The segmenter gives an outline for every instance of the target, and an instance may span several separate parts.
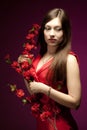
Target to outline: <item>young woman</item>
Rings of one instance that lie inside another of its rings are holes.
[[[38,117],[37,122],[37,130],[77,130],[78,128],[76,123],[71,114],[70,109],[75,108],[73,109],[77,109],[80,105],[81,95],[81,88],[80,75],[78,61],[77,56],[72,52],[71,51],[71,28],[69,19],[66,13],[63,9],[56,8],[51,10],[50,10],[43,19],[39,34],[38,41],[38,42],[40,46],[40,53],[36,58],[33,63],[33,68],[35,71],[39,82],[35,81],[29,83],[29,85],[25,79],[25,83],[27,87],[30,94],[42,93],[45,97],[44,99],[48,98],[46,105],[49,101],[53,101],[57,106],[57,110],[58,108],[57,114],[53,116],[53,122],[54,120],[54,116],[56,116],[55,121],[55,126],[53,126],[51,122],[47,120],[45,121],[41,121]]]

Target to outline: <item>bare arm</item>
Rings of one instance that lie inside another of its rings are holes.
[[[67,59],[67,84],[68,94],[65,94],[56,90],[52,88],[50,90],[50,98],[51,98],[60,104],[70,108],[76,108],[80,105],[81,95],[81,87],[80,78],[79,67],[77,61],[75,57],[71,55],[69,55]],[[29,86],[28,87],[29,93],[30,91],[32,95],[34,93],[38,93],[40,92],[45,94],[48,95],[49,90],[50,86],[44,84],[39,82],[31,82]]]
[[[69,55],[67,59],[67,84],[68,94],[65,94],[61,92],[54,90],[56,89],[51,89],[50,94],[50,98],[51,98],[61,104],[70,108],[76,108],[80,105],[81,95],[81,87],[80,78],[79,67],[77,61],[75,57],[71,55]],[[44,93],[46,93],[45,91]]]

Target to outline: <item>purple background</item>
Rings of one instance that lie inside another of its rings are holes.
[[[26,0],[22,1],[18,0],[17,2],[15,1],[5,1],[2,3],[0,3],[0,11],[1,9],[0,20],[1,24],[0,25],[0,32],[1,30],[0,39],[1,37],[0,44],[0,130],[7,130],[5,129],[14,130],[35,130],[36,126],[35,123],[35,119],[32,115],[30,111],[29,106],[24,107],[17,97],[12,94],[9,90],[9,87],[6,85],[9,83],[15,83],[26,90],[24,84],[22,77],[20,76],[4,62],[4,56],[8,53],[10,53],[13,59],[16,59],[20,53],[22,49],[22,46],[25,40],[25,38],[27,31],[32,25],[34,23],[38,23],[39,25],[42,20],[45,13],[50,9],[57,7],[65,9],[68,13],[70,17],[72,25],[72,45],[73,51],[74,51],[78,54],[80,62],[81,79],[82,85],[82,100],[80,108],[77,110],[73,110],[72,112],[79,126],[79,130],[87,130],[87,111],[86,113],[87,107],[87,74],[86,70],[87,64],[87,57],[86,59],[87,51],[87,42],[86,44],[87,38],[87,27],[86,29],[87,21],[87,16],[86,12],[87,8],[85,0],[78,1],[68,0],[60,0],[62,1],[56,0],[52,0],[54,1],[48,0],[44,1],[40,0],[34,1],[36,0],[30,0],[26,1]]]

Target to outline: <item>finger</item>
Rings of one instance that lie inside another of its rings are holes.
[[[28,55],[20,55],[18,58],[18,62],[20,63],[24,61],[27,61],[28,59]]]

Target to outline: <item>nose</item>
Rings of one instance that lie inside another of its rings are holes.
[[[54,36],[55,34],[54,29],[51,29],[50,32],[50,36]]]

